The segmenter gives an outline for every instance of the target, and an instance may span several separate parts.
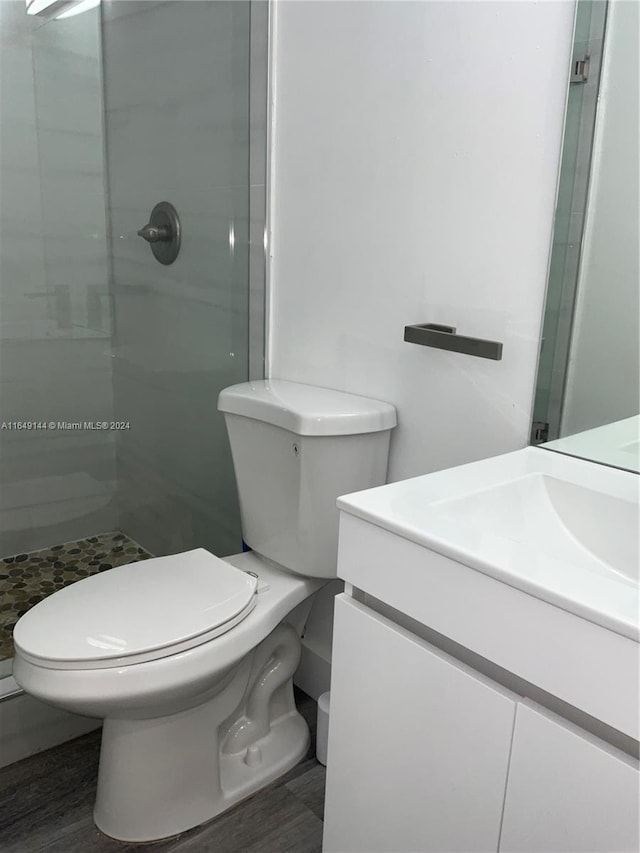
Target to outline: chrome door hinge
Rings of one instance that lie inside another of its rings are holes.
[[[588,79],[590,63],[590,56],[586,54],[580,57],[574,57],[572,61],[570,83],[585,83]]]
[[[531,437],[531,444],[536,445],[547,441],[549,436],[549,422],[534,421],[532,424]]]

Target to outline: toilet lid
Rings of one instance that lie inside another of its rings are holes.
[[[256,602],[257,578],[238,569],[203,549],[195,549],[184,553],[133,563],[91,576],[67,587],[48,597],[27,612],[18,622],[14,630],[14,644],[25,656],[53,667],[84,668],[124,665],[155,657],[192,647],[228,630],[248,615]]]

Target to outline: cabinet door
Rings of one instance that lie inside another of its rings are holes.
[[[447,853],[451,851],[497,851],[515,709],[515,698],[406,631],[344,595],[336,598],[324,835],[324,853]]]
[[[636,853],[639,849],[639,779],[637,762],[607,744],[531,703],[518,703],[500,849],[506,853]]]

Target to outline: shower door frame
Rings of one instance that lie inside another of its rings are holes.
[[[250,0],[249,101],[249,221],[248,306],[249,310],[248,325],[248,379],[252,380],[266,378],[266,312],[268,283],[267,272],[267,236],[269,232],[269,215],[268,211],[270,150],[268,129],[270,125],[270,97],[269,60],[271,32],[271,3],[267,0]]]

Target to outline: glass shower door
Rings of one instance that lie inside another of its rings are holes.
[[[119,528],[157,555],[203,546],[222,556],[242,548],[234,480],[224,423],[215,406],[221,388],[248,378],[249,72],[250,3],[244,2],[113,0],[103,5],[103,27],[106,139],[114,314],[113,365],[115,420],[122,426],[116,433]],[[179,214],[182,232],[181,250],[175,262],[168,266],[158,263],[137,230],[146,224],[154,204],[169,201]]]
[[[116,530],[115,438],[107,431],[92,430],[87,422],[110,421],[113,417],[111,338],[103,129],[100,10],[95,8],[82,15],[56,20],[45,15],[29,15],[24,0],[2,0],[0,14],[0,668],[6,673],[12,652],[11,628],[22,612],[55,589],[90,572],[89,562],[102,551],[100,541],[77,547],[78,541]]]

